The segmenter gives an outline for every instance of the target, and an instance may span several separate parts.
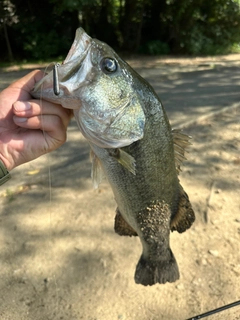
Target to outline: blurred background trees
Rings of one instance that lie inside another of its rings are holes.
[[[28,0],[0,0],[0,61],[27,60],[43,60],[64,57],[68,51],[73,40],[76,28],[82,26],[91,36],[106,42],[119,51],[130,53],[159,54],[190,54],[194,55],[207,54],[223,54],[239,49],[240,39],[240,0],[110,0],[43,0],[39,2]]]

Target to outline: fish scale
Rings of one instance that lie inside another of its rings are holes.
[[[80,130],[88,141],[91,149],[92,163],[92,174],[94,186],[98,186],[101,181],[103,174],[107,177],[113,191],[117,206],[114,229],[120,235],[139,236],[143,250],[135,271],[135,282],[146,286],[158,283],[175,282],[179,277],[179,272],[176,260],[170,248],[170,231],[183,232],[191,226],[195,218],[194,213],[187,195],[180,184],[178,177],[186,148],[189,144],[189,137],[177,130],[172,130],[163,106],[150,84],[139,75],[106,44],[87,35],[82,28],[78,28],[72,48],[64,62],[46,76],[35,86],[32,95],[37,98],[41,97],[46,100],[61,104],[64,108],[74,109],[74,114]]]

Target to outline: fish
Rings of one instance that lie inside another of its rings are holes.
[[[65,108],[72,109],[80,131],[89,143],[91,152],[93,186],[97,188],[105,175],[110,185],[114,195],[117,206],[114,227],[115,232],[122,236],[138,236],[142,245],[142,252],[136,267],[134,279],[136,284],[147,286],[177,281],[180,277],[178,265],[170,246],[170,231],[176,231],[181,233],[190,228],[195,219],[195,214],[187,194],[180,183],[179,178],[182,163],[185,159],[186,150],[190,144],[190,137],[186,135],[180,130],[172,129],[165,110],[158,96],[151,85],[124,61],[118,55],[112,48],[105,43],[90,37],[82,28],[78,28],[71,48],[65,60],[37,83],[31,94],[35,98],[39,98],[62,105]]]

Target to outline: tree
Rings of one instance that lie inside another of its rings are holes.
[[[0,2],[0,30],[3,30],[4,36],[6,42],[8,57],[9,61],[13,61],[13,55],[10,41],[8,33],[8,26],[10,26],[15,23],[16,23],[16,20],[14,14],[15,9],[11,2],[7,0],[3,0],[1,1]]]
[[[209,1],[201,0],[168,0],[162,1],[152,0],[148,10],[150,13],[148,14],[143,33],[149,35],[146,41],[159,39],[168,44],[171,53],[209,54],[220,53],[226,52],[233,43],[240,42],[240,13],[238,0],[213,0]]]
[[[6,44],[0,53],[2,59],[8,53],[8,61],[15,57],[33,59],[51,59],[61,56],[65,56],[70,47],[74,37],[75,31],[79,26],[83,27],[88,34],[108,43],[116,49],[131,52],[142,52],[154,54],[178,53],[185,54],[212,54],[229,52],[233,43],[240,43],[240,19],[239,0],[137,0],[42,0],[39,5],[35,2],[23,0],[0,0],[0,41]]]
[[[130,51],[136,51],[139,47],[141,40],[142,27],[143,25],[145,9],[148,2],[147,0],[124,0],[124,7],[122,2],[121,4],[123,7],[121,10],[120,24],[119,28],[121,32],[123,41],[122,45],[122,49]]]

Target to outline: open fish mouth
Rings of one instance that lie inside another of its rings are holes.
[[[138,235],[141,239],[143,250],[135,271],[135,282],[146,286],[158,283],[174,282],[180,277],[177,263],[170,246],[169,235],[171,231],[176,230],[181,233],[188,229],[194,221],[195,217],[187,194],[179,183],[178,174],[180,170],[180,165],[184,158],[185,149],[189,143],[187,137],[176,130],[172,131],[166,114],[161,102],[151,86],[143,79],[105,43],[90,37],[81,28],[76,31],[75,39],[63,64],[57,66],[36,85],[32,95],[36,98],[42,98],[51,102],[61,104],[64,108],[72,109],[80,131],[90,144],[92,157],[92,178],[95,187],[99,185],[104,172],[112,188],[118,207],[115,222],[115,231],[120,235]]]
[[[64,64],[69,63],[67,62],[71,61],[76,58],[79,59],[84,52],[88,49],[91,44],[92,38],[89,36],[87,34],[82,28],[78,28],[76,31],[76,33],[75,38],[71,47],[66,58],[65,59],[63,63]]]
[[[76,32],[75,38],[73,43],[65,59],[62,64],[55,64],[52,71],[51,71],[36,84],[32,92],[33,96],[36,98],[41,98],[41,92],[44,88],[44,99],[57,103],[56,98],[62,98],[69,90],[65,88],[62,84],[66,82],[74,76],[74,75],[81,67],[89,49],[90,49],[92,41],[91,37],[87,35],[82,28],[78,28]],[[77,108],[73,106],[73,109]]]
[[[145,118],[140,95],[136,91],[134,82],[130,71],[128,71],[129,66],[119,58],[113,50],[106,44],[87,35],[83,29],[79,28],[76,32],[75,38],[66,58],[62,64],[54,66],[52,71],[36,84],[34,89],[31,93],[33,97],[42,99],[62,105],[65,108],[74,110],[74,114],[81,132],[85,138],[103,148],[113,148],[126,146],[143,137]]]

